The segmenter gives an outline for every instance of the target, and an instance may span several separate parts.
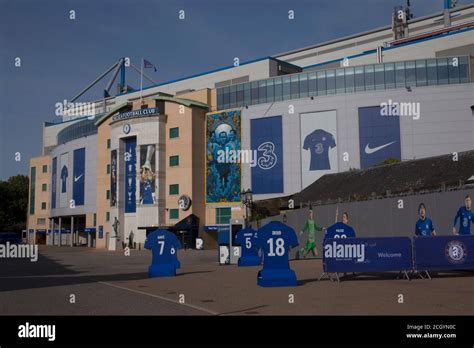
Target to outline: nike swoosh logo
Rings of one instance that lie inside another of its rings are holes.
[[[388,143],[374,148],[370,148],[368,143],[366,146],[365,149],[365,153],[368,154],[372,154],[378,151],[395,143],[397,141],[395,141]]]
[[[74,182],[77,182],[84,174],[79,175],[81,176],[75,177],[74,178]]]

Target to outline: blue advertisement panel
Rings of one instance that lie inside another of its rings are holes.
[[[474,270],[474,236],[435,236],[431,237],[414,237],[414,249],[415,269],[420,270],[430,270],[437,271],[446,270],[469,269]]]
[[[99,239],[103,239],[103,226],[101,225],[99,225],[98,230],[99,233],[98,234],[99,236],[98,237]]]
[[[400,125],[399,116],[384,116],[379,105],[372,107],[365,107],[359,108],[359,141],[360,151],[361,169],[365,169],[374,165],[379,164],[388,159],[396,159],[401,160]]]
[[[282,116],[273,116],[264,118],[251,120],[251,152],[256,159],[255,163],[251,163],[251,175],[252,189],[254,194],[282,193],[284,189],[283,186],[283,148],[282,125]]]
[[[124,192],[125,196],[125,213],[132,213],[136,212],[136,137],[125,138],[125,152],[124,156],[125,168]]]
[[[230,110],[221,112],[207,114],[206,125],[206,203],[235,203],[240,202],[241,182],[241,162],[240,158],[241,148],[241,110]]]
[[[412,269],[412,246],[411,239],[407,237],[380,237],[376,238],[346,238],[324,239],[323,264],[324,271],[329,273],[360,272],[404,271]]]
[[[51,187],[51,208],[54,209],[56,208],[56,199],[57,179],[57,157],[54,157],[52,161],[52,170],[51,174],[52,178]]]
[[[111,164],[110,185],[110,190],[111,194],[110,199],[110,203],[111,207],[116,206],[117,200],[117,150],[112,150],[111,153]]]
[[[85,176],[85,148],[82,148],[74,150],[73,155],[73,188],[72,197],[76,206],[84,205],[84,198]]]

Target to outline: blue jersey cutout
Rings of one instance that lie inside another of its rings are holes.
[[[267,224],[258,230],[257,246],[262,249],[264,261],[263,265],[263,269],[259,272],[257,282],[259,286],[269,287],[284,286],[297,286],[297,280],[295,272],[290,269],[288,257],[290,249],[298,246],[297,236],[294,230],[290,227],[280,222],[274,221]]]
[[[327,228],[324,238],[326,239],[339,238],[355,238],[356,236],[354,229],[350,226],[341,222],[339,222],[334,224]]]
[[[176,269],[180,268],[180,263],[177,257],[177,250],[182,248],[181,244],[174,234],[166,230],[157,229],[149,234],[145,242],[145,248],[152,250],[152,263],[149,267],[149,277],[176,276]]]
[[[241,255],[238,262],[238,266],[255,266],[261,264],[261,258],[258,252],[259,251],[258,244],[258,232],[250,228],[246,228],[237,232],[235,240],[236,244],[241,246]]]

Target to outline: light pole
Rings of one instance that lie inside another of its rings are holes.
[[[242,204],[245,205],[245,227],[248,227],[249,225],[249,209],[251,206],[253,202],[253,193],[251,189],[247,189],[249,190],[244,190],[240,193]]]

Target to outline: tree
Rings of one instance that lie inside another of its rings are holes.
[[[28,200],[29,178],[23,175],[18,175],[11,177],[6,181],[0,181],[0,231],[9,231],[20,232],[27,227],[26,226]]]

